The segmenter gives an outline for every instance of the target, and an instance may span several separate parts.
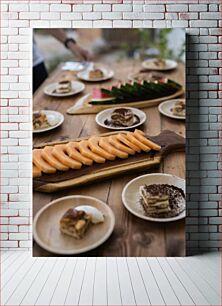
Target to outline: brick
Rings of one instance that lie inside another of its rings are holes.
[[[40,18],[40,19],[53,20],[58,20],[60,17],[60,13],[56,12],[42,12]],[[70,14],[68,13],[61,13],[64,14]]]
[[[133,11],[136,12],[142,12],[143,10],[143,5],[139,4],[134,4],[133,7]]]
[[[1,248],[13,248],[11,247],[17,248],[18,246],[18,242],[16,241],[2,241],[1,244]]]
[[[51,4],[50,7],[50,11],[61,12],[67,12],[71,11],[71,5],[67,4]]]
[[[189,23],[190,23],[190,27],[201,27],[199,28],[203,27],[204,28],[209,27],[209,28],[213,27],[217,27],[217,21],[215,20],[190,20]]]
[[[9,239],[12,240],[28,240],[28,234],[26,233],[12,233],[10,234],[9,235]]]
[[[181,5],[174,4],[170,5],[166,5],[166,10],[169,12],[187,12],[188,10],[188,5],[183,5],[183,4]]]
[[[189,4],[189,11],[193,11],[197,12],[196,11],[200,12],[203,11],[207,11],[207,5],[205,4]]]
[[[73,21],[72,23],[72,26],[76,28],[92,28],[93,22],[90,20],[81,20],[77,21]]]
[[[20,13],[19,14],[19,19],[39,19],[40,17],[40,13],[36,12],[22,12]]]
[[[15,12],[13,11],[17,12],[27,11],[26,12],[30,9],[29,8],[28,4],[21,4],[15,3],[17,4],[9,4],[9,11],[11,12]]]
[[[29,5],[29,9],[30,11],[39,12],[48,12],[49,10],[49,4],[41,3],[30,3]]]
[[[164,19],[164,14],[162,13],[148,13],[144,12],[140,13],[139,11],[139,13],[135,12],[123,12],[123,19],[149,19],[153,20],[154,18],[154,20],[159,19]]]
[[[144,12],[156,12],[160,13],[161,12],[165,12],[165,8],[164,5],[144,5],[143,8],[144,8]]]
[[[221,14],[219,11],[218,13],[214,12],[210,13],[212,12],[201,12],[200,15],[200,19],[204,19],[208,20],[211,19],[216,20],[216,19],[220,20],[221,16]]]
[[[93,23],[93,27],[98,28],[111,28],[112,26],[112,21],[110,20],[94,20]]]
[[[118,27],[122,28],[120,27],[127,28],[131,28],[132,26],[132,21],[128,20],[114,20],[113,23],[113,27]]]
[[[112,7],[112,11],[127,12],[133,11],[132,10],[132,5],[130,4],[113,4]]]
[[[102,19],[106,19],[104,20],[109,19],[109,20],[112,19],[121,19],[122,17],[122,13],[120,12],[104,12],[106,13],[102,13]]]
[[[93,10],[93,6],[90,4],[77,4],[73,6],[73,11],[86,12],[91,12]]]
[[[93,11],[103,12],[107,12],[111,11],[111,5],[109,4],[94,4],[93,7]]]

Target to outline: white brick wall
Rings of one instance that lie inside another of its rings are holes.
[[[187,208],[187,246],[190,253],[201,250],[215,250],[221,247],[221,216],[219,208],[219,202],[221,198],[221,170],[219,140],[221,101],[221,50],[221,9],[220,0],[195,0],[189,1],[165,0],[77,0],[73,1],[61,0],[28,0],[17,2],[7,0],[1,2],[1,91],[1,167],[2,171],[1,188],[1,248],[31,248],[31,175],[30,171],[31,163],[31,126],[30,122],[31,98],[31,82],[30,78],[31,68],[31,27],[183,27],[187,27],[187,108],[188,112],[187,127],[187,140],[188,144],[187,155],[188,191]]]

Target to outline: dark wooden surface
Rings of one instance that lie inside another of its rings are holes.
[[[84,187],[79,187],[51,194],[37,192],[33,192],[33,215],[46,204],[53,200],[63,196],[75,194],[89,195],[100,199],[107,203],[112,209],[116,218],[116,223],[114,231],[111,237],[101,246],[94,250],[81,255],[84,256],[185,256],[185,220],[167,223],[158,223],[150,222],[137,218],[126,210],[123,205],[121,199],[122,190],[127,182],[141,174],[157,172],[170,173],[185,178],[185,152],[175,152],[167,156],[158,168],[149,170],[139,174],[129,175],[98,183],[91,184]],[[33,136],[33,144],[37,144],[62,139],[74,138],[107,132],[108,130],[97,125],[95,121],[95,115],[70,115],[66,114],[66,110],[82,95],[88,92],[95,86],[99,87],[113,83],[119,80],[127,80],[128,73],[138,71],[140,64],[134,61],[129,62],[113,63],[112,68],[115,72],[115,76],[113,80],[97,84],[87,83],[84,93],[69,98],[61,99],[48,97],[43,94],[43,87],[48,84],[58,80],[64,75],[74,80],[76,79],[75,73],[71,72],[65,72],[58,69],[50,76],[34,95],[33,104],[34,110],[48,109],[58,111],[64,114],[65,120],[62,126],[52,131]],[[157,106],[143,109],[147,116],[147,121],[141,128],[145,131],[147,135],[156,135],[166,129],[174,131],[179,134],[185,136],[185,126],[184,121],[174,120],[160,115]],[[171,72],[166,72],[166,76],[184,85],[184,67],[181,63],[177,69]],[[42,249],[34,241],[33,246],[33,256],[57,256]]]

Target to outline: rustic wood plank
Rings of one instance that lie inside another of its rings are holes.
[[[64,301],[64,305],[78,305],[80,295],[83,281],[85,273],[86,266],[87,262],[87,258],[81,257],[83,258],[79,257],[81,258],[77,258],[77,260],[73,275],[69,286],[65,302]]]
[[[162,273],[162,270],[156,258],[149,258],[148,263],[150,267],[158,285],[159,289],[161,290],[161,294],[167,306],[168,305],[178,305],[179,303],[179,301],[175,293],[174,288],[172,288],[167,279],[164,273]]]
[[[201,277],[201,272],[200,274],[198,270],[197,272],[194,266],[194,268],[190,266],[190,264],[185,261],[184,262],[184,258],[176,258],[176,260],[179,264],[181,268],[189,274],[193,281],[199,289],[203,295],[207,299],[209,303],[213,305],[215,302],[215,305],[220,305],[221,299],[221,294],[216,291],[215,288],[206,281]]]
[[[191,297],[195,304],[196,305],[209,305],[209,301],[205,298],[199,289],[193,281],[189,274],[185,273],[184,271],[177,262],[175,258],[167,258],[167,260],[168,262],[175,274],[179,275],[179,277],[184,286],[185,286],[186,290]]]
[[[120,286],[118,274],[117,263],[118,258],[112,257],[108,257],[107,260],[107,295],[108,305],[112,306],[113,305],[122,305],[121,299]]]
[[[169,265],[165,258],[162,257],[157,259],[160,266],[161,266],[162,272],[163,273],[164,273],[167,279],[174,291],[181,305],[195,305],[192,299],[189,295],[184,287],[180,281],[177,274],[174,273],[172,269]]]

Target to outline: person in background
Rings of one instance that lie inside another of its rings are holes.
[[[47,29],[46,32],[54,37],[63,44],[68,49],[80,60],[86,61],[89,60],[89,52],[77,44],[75,40],[72,38],[68,37],[66,32],[62,29]],[[44,81],[47,78],[48,74],[47,70],[45,66],[44,59],[36,43],[35,39],[33,39],[33,94]]]

